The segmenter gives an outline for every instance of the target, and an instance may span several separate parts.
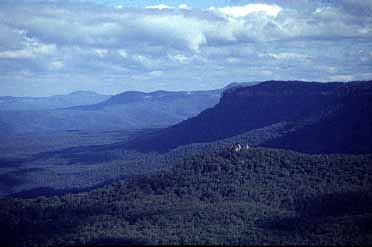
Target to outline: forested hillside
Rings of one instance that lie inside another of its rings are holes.
[[[0,243],[5,246],[91,245],[170,244],[207,244],[242,245],[277,244],[347,245],[372,244],[372,192],[372,157],[368,155],[351,156],[339,155],[307,155],[288,151],[257,148],[236,152],[227,149],[207,155],[198,155],[176,164],[173,169],[154,175],[135,178],[125,182],[118,182],[90,192],[60,197],[40,198],[27,200],[19,199],[1,199],[0,204]]]

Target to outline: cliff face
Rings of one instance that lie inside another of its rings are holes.
[[[323,83],[289,82],[265,82],[259,85],[250,87],[233,89],[225,92],[220,102],[215,109],[215,114],[220,116],[223,124],[227,124],[226,127],[227,128],[232,119],[235,125],[239,125],[239,128],[245,131],[266,126],[272,124],[283,121],[288,121],[308,115],[313,114],[320,110],[325,106],[338,100],[336,95],[338,90],[343,85],[339,83],[321,84]]]
[[[248,131],[282,122],[304,123],[305,122],[318,123],[325,120],[329,121],[336,115],[335,119],[342,119],[349,123],[343,130],[352,129],[355,124],[351,119],[355,118],[359,121],[370,122],[371,117],[367,115],[371,108],[371,82],[358,82],[346,84],[342,83],[321,83],[297,82],[278,82],[270,81],[253,86],[232,88],[225,91],[219,103],[213,108],[207,109],[195,117],[168,128],[145,140],[137,140],[136,147],[142,150],[151,150],[164,151],[182,145],[198,142],[209,142],[241,134]],[[331,121],[327,126],[335,124],[335,129],[340,129],[336,126],[345,124]],[[369,128],[364,130],[368,132]]]

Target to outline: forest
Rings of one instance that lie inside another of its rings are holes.
[[[332,245],[356,245],[372,243],[372,168],[372,155],[308,155],[290,151],[260,148],[251,148],[237,152],[225,149],[205,155],[196,155],[175,164],[173,168],[153,175],[139,176],[126,181],[116,182],[93,191],[56,197],[40,197],[32,199],[2,199],[0,203],[1,234],[1,244],[5,246],[56,246],[161,244],[209,244],[232,245],[273,244],[298,245],[303,244]]]

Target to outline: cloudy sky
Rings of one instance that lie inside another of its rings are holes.
[[[26,96],[42,96],[67,93],[78,90],[93,90],[100,93],[113,94],[128,90],[154,91],[159,89],[172,90],[186,90],[219,88],[231,82],[274,80],[340,81],[372,79],[372,0],[270,0],[264,1],[222,0],[190,1],[166,0],[162,1],[148,0],[96,0],[64,1],[0,0],[0,95]]]

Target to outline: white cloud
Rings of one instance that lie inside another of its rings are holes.
[[[34,55],[31,51],[27,50],[16,50],[14,51],[6,51],[0,52],[0,58],[7,58],[11,59],[24,58],[32,58]]]
[[[235,57],[228,57],[227,60],[227,62],[231,64],[235,64],[240,62],[240,59]]]
[[[2,4],[0,10],[0,72],[1,76],[0,87],[4,80],[11,81],[18,81],[19,85],[24,85],[33,78],[61,78],[58,69],[62,69],[67,78],[82,78],[93,83],[99,88],[101,84],[114,85],[121,81],[129,84],[133,81],[146,83],[134,83],[130,85],[134,88],[138,85],[155,88],[162,85],[147,83],[154,78],[160,78],[168,85],[190,81],[189,88],[207,87],[209,83],[226,83],[230,81],[272,79],[289,79],[308,78],[312,80],[345,80],[367,78],[371,67],[372,33],[371,20],[356,10],[369,8],[361,0],[347,8],[336,3],[328,4],[319,4],[305,0],[302,6],[295,7],[282,1],[266,1],[274,4],[252,4],[205,9],[191,8],[184,4],[172,6],[159,5],[148,8],[106,7],[68,1],[53,0],[56,4],[48,2],[38,4],[34,1],[22,1],[16,4]],[[21,70],[29,70],[32,76],[20,75]]]
[[[119,49],[118,52],[121,57],[125,59],[128,58],[128,52],[124,49]]]
[[[192,9],[186,4],[180,4],[178,7],[179,9],[190,10]]]
[[[55,61],[50,64],[50,68],[54,70],[59,70],[63,68],[64,67],[64,63],[61,61]]]
[[[329,74],[334,74],[338,72],[337,68],[334,66],[321,65],[317,65],[317,66],[314,67],[318,69],[319,69],[328,73]]]
[[[144,8],[151,9],[156,9],[161,10],[165,9],[169,9],[173,8],[169,6],[164,4],[160,4],[158,5],[147,6]]]
[[[289,52],[286,52],[282,53],[268,53],[267,56],[271,57],[278,60],[288,60],[292,59],[297,60],[303,60],[308,58],[308,56],[304,54],[294,53]]]
[[[354,80],[354,76],[352,75],[331,75],[333,76],[329,76],[329,80],[334,81],[342,81],[347,82],[345,81],[350,81]]]
[[[163,71],[157,70],[155,71],[153,71],[149,72],[149,76],[154,77],[159,77],[163,75],[165,73]]]
[[[155,78],[160,77],[164,74],[164,72],[159,70],[154,70],[156,71],[151,71],[146,73],[136,74],[132,75],[131,78],[132,79],[136,81],[146,81],[151,80]]]
[[[24,59],[37,58],[43,56],[51,55],[51,54],[56,52],[56,46],[53,44],[45,44],[38,42],[36,39],[32,39],[28,38],[23,42],[24,44],[24,48],[16,50],[8,50],[0,52],[0,58],[17,59]]]
[[[132,55],[133,62],[134,61],[140,64],[147,69],[150,69],[155,67],[159,64],[159,60],[157,59],[151,58],[141,54],[136,54]]]
[[[214,7],[210,7],[209,10],[215,13],[221,14],[228,17],[235,17],[233,18],[245,17],[253,13],[261,13],[269,16],[276,17],[282,10],[282,8],[276,5],[262,4],[248,4],[244,6],[230,6],[219,8]]]
[[[277,5],[267,4],[250,4],[242,6],[230,6],[219,8],[212,8],[208,11],[193,10],[185,12],[175,11],[156,11],[172,7],[165,5],[147,6],[151,8],[145,11],[126,8],[112,10],[80,9],[67,7],[58,9],[47,6],[33,10],[30,6],[30,11],[20,16],[20,9],[16,14],[7,16],[8,22],[22,30],[27,30],[28,34],[36,36],[45,43],[55,43],[63,45],[74,45],[109,48],[113,47],[118,49],[124,46],[135,45],[140,41],[155,45],[170,47],[182,50],[186,48],[199,53],[201,46],[215,43],[232,42],[259,42],[306,38],[315,39],[334,37],[367,37],[372,38],[372,27],[360,21],[350,23],[350,17],[342,13],[339,9],[330,7],[319,8],[309,13],[303,13],[298,10],[285,9]],[[178,8],[185,8],[183,4]],[[29,15],[34,12],[38,15]]]
[[[96,51],[97,56],[101,58],[105,57],[108,53],[108,50],[106,49],[94,49],[95,53]]]
[[[143,35],[147,36],[149,41],[160,42],[164,45],[171,46],[180,49],[189,49],[195,52],[198,52],[201,45],[207,43],[205,30],[211,25],[208,22],[202,19],[180,15],[170,14],[172,15],[151,15],[145,16],[135,24],[137,25],[139,29],[145,32]],[[154,27],[158,27],[155,30]]]
[[[188,64],[189,62],[189,60],[185,55],[181,54],[168,54],[168,56],[172,61],[182,64]]]
[[[259,73],[259,74],[263,76],[267,76],[268,77],[273,76],[273,72],[269,70],[261,70],[257,72]]]
[[[174,9],[176,8],[165,4],[159,4],[157,5],[153,5],[144,7],[147,9],[164,10],[170,9]],[[191,8],[186,4],[183,3],[178,5],[178,9],[189,10],[191,10]]]

